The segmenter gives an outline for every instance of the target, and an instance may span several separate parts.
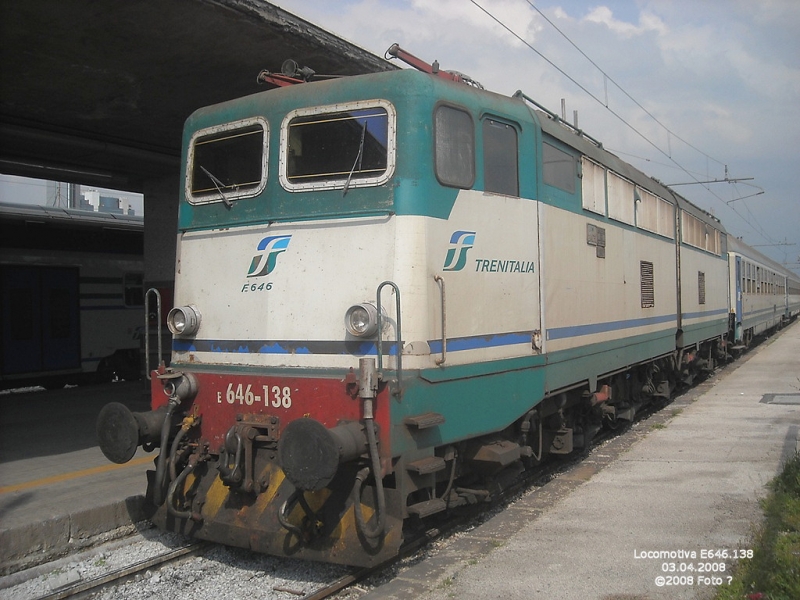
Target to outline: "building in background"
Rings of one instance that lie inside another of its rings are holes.
[[[128,198],[109,190],[102,193],[96,189],[88,189],[83,192],[80,185],[60,182],[46,181],[46,206],[65,208],[71,208],[79,210],[135,216],[136,212]]]
[[[0,203],[33,205],[113,214],[142,217],[144,213],[144,196],[139,193],[100,188],[96,188],[75,184],[0,174]]]

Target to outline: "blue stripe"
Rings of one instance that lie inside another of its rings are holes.
[[[777,309],[772,307],[755,311],[746,312],[744,315],[745,318],[757,316],[761,316],[774,313],[776,316],[781,314],[785,310],[785,306],[778,306]]]
[[[301,355],[377,355],[376,341],[355,341],[295,340],[189,340],[173,339],[172,350],[178,352],[200,352],[219,353]],[[384,354],[391,355],[396,355],[396,343],[386,341],[383,345]]]
[[[715,316],[725,314],[727,315],[729,312],[728,308],[724,308],[711,311],[705,311],[690,313],[683,313],[682,316],[683,319],[692,319],[706,317]]]
[[[554,328],[547,330],[547,340],[555,340],[590,335],[594,334],[648,326],[658,324],[676,322],[677,318],[675,314],[668,314],[659,316],[609,322]]]
[[[501,334],[488,334],[477,336],[473,336],[454,338],[447,338],[447,351],[460,351],[523,344],[531,344],[531,337],[534,331],[524,331]],[[437,354],[442,352],[442,340],[428,340],[431,353]]]
[[[254,354],[298,354],[339,355],[377,355],[376,341],[328,341],[316,340],[302,341],[280,340],[188,340],[174,339],[172,346],[174,351],[183,352],[207,352],[216,353],[220,352]],[[530,344],[533,331],[525,331],[499,334],[488,334],[447,339],[448,351],[459,351],[524,344]],[[442,353],[442,340],[428,340],[430,351],[435,354]],[[384,354],[396,355],[396,346],[394,342],[384,341]]]

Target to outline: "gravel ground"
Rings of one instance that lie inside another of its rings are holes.
[[[346,567],[272,557],[235,548],[213,546],[203,556],[195,557],[138,575],[134,580],[104,590],[92,597],[101,600],[220,600],[250,598],[270,600],[298,599],[349,572]],[[127,540],[104,545],[75,557],[68,557],[28,572],[34,577],[9,587],[3,587],[23,579],[21,573],[0,581],[0,600],[32,600],[82,581],[87,581],[186,545],[186,538],[153,530],[148,530]]]

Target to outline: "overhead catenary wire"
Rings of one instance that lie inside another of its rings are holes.
[[[671,152],[665,151],[628,121],[620,114],[551,60],[483,6],[475,0],[470,0],[471,3],[560,73],[595,101],[603,106],[615,117],[648,144],[665,157],[678,168],[697,183],[701,184],[700,180],[690,171],[671,156]],[[733,212],[758,235],[768,242],[775,242],[766,233],[749,210],[750,220],[741,214],[735,207],[730,205],[711,189],[708,185],[702,184],[705,189],[722,204]],[[694,149],[704,156],[720,164],[724,164],[706,153],[697,149],[672,132],[634,99],[612,79],[613,83],[640,108],[668,132]],[[605,76],[609,76],[568,38],[562,33],[566,39]],[[538,13],[543,14],[530,1],[526,0]],[[561,32],[550,20],[545,18],[557,31]],[[753,226],[754,221],[759,228]]]
[[[585,58],[604,76],[605,80],[609,81],[614,84],[617,88],[639,108],[668,133],[668,142],[670,137],[674,137],[703,156],[715,162],[720,165],[724,165],[725,163],[711,156],[702,150],[698,148],[673,131],[648,110],[629,93],[576,44],[572,40],[568,35],[564,32],[552,21],[536,6],[529,0],[525,1]],[[607,92],[606,90],[606,101],[605,106],[608,107]]]
[[[666,152],[635,127],[623,118],[620,114],[610,107],[606,106],[604,102],[593,93],[574,78],[535,48],[526,40],[498,18],[482,6],[475,0],[470,0],[470,2],[482,11],[499,25],[511,34],[550,65],[594,100],[605,107],[608,111],[651,146],[670,160],[682,171],[694,179],[696,179],[688,170],[676,161]]]

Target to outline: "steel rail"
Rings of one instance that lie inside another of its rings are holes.
[[[183,558],[198,555],[213,544],[206,542],[198,542],[171,551],[163,554],[140,561],[131,565],[91,579],[73,584],[37,598],[36,600],[63,600],[67,598],[78,598],[98,591],[112,584],[118,584],[127,580],[138,574],[154,567],[162,566]]]

